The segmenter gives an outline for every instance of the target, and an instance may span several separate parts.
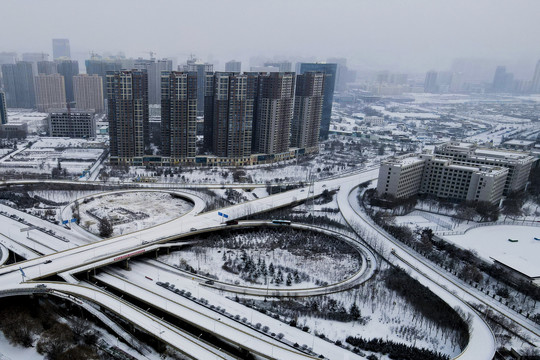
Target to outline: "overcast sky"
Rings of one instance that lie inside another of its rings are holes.
[[[51,38],[70,38],[72,54],[81,59],[92,50],[98,53],[124,51],[128,57],[148,57],[147,51],[155,51],[158,57],[176,56],[182,63],[190,52],[205,60],[219,61],[218,70],[228,60],[234,58],[243,60],[245,70],[251,57],[300,58],[325,60],[329,57],[346,57],[350,65],[362,69],[408,71],[422,72],[431,69],[445,70],[455,57],[488,58],[510,66],[518,64],[531,70],[540,56],[540,0],[265,0],[84,0],[0,0],[0,51],[33,52],[46,52],[52,55]]]

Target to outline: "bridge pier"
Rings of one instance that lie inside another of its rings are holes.
[[[129,270],[128,271],[130,270],[129,263],[129,258],[124,261],[124,266],[125,270]]]
[[[159,252],[159,248],[155,250],[155,257],[157,260]]]

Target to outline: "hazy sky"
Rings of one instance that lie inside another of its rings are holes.
[[[265,0],[144,0],[0,0],[0,51],[35,52],[43,51],[52,55],[51,38],[70,38],[72,53],[81,58],[91,50],[99,53],[124,51],[128,57],[148,57],[147,51],[155,51],[158,57],[176,56],[181,63],[191,52],[206,60],[218,60],[221,68],[231,58],[243,59],[245,69],[250,58],[258,56],[295,59],[300,57],[325,60],[329,57],[347,57],[350,65],[365,69],[386,69],[423,72],[432,68],[443,70],[450,66],[452,59],[462,57],[491,58],[508,65],[519,64],[532,68],[540,57],[540,20],[540,0]]]

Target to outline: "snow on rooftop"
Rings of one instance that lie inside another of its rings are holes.
[[[540,237],[540,227],[513,225],[496,225],[492,226],[480,227],[471,230],[462,235],[444,236],[447,240],[456,244],[464,248],[477,251],[480,256],[486,259],[494,259],[530,277],[540,277],[540,262],[538,262],[538,257],[540,253],[540,241],[534,240],[534,237]],[[508,239],[514,239],[519,242],[509,242]]]
[[[522,158],[527,156],[527,154],[510,152],[508,151],[489,150],[483,149],[478,149],[474,152],[476,156],[489,156],[502,157],[516,159]]]
[[[412,157],[406,157],[402,159],[397,159],[397,161],[396,162],[404,166],[409,165],[411,165],[417,163],[424,162],[425,160],[419,157],[415,156],[410,156]]]
[[[535,143],[535,141],[524,140],[512,139],[514,140],[509,140],[504,143],[504,144],[509,145],[520,145],[529,146]]]

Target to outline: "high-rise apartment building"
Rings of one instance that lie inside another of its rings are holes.
[[[70,103],[74,101],[73,81],[73,77],[79,74],[79,68],[78,61],[74,60],[62,60],[57,62],[57,67],[58,73],[64,77],[65,84],[66,100]]]
[[[53,53],[53,58],[54,60],[62,58],[69,59],[71,58],[70,49],[69,39],[52,39]]]
[[[338,91],[343,91],[347,90],[347,84],[356,81],[356,71],[350,70],[347,66],[347,59],[343,58],[329,58],[328,63],[337,63],[337,69],[335,89]],[[399,74],[390,74],[391,78]],[[392,79],[388,79],[388,83],[393,83]]]
[[[299,69],[300,69],[299,73],[303,74],[307,72],[322,72],[326,75],[325,80],[322,117],[321,121],[320,134],[321,139],[327,139],[329,131],[331,118],[332,107],[337,71],[337,64],[333,63],[301,63]]]
[[[240,61],[232,60],[225,64],[225,72],[241,72],[241,63]]]
[[[203,151],[213,152],[213,141],[214,103],[214,89],[215,73],[205,73],[205,87],[204,106],[203,129]]]
[[[15,64],[17,60],[17,53],[13,52],[0,52],[0,65],[5,64]]]
[[[535,71],[533,76],[531,90],[532,93],[540,93],[540,60],[539,60],[536,65]]]
[[[108,71],[118,71],[122,70],[122,63],[120,60],[100,59],[93,58],[91,59],[85,60],[85,66],[87,75],[97,75],[103,78],[101,80],[105,80]]]
[[[259,89],[257,105],[257,115],[254,123],[253,146],[253,151],[258,153],[271,154],[277,154],[289,151],[290,137],[290,130],[294,107],[295,74],[291,72],[279,73],[260,74],[259,79]]]
[[[6,94],[7,107],[20,108],[35,108],[35,98],[34,83],[32,65],[30,62],[19,61],[15,64],[2,64],[2,73],[3,84]]]
[[[439,91],[438,84],[437,80],[438,74],[436,71],[432,70],[433,71],[428,71],[426,74],[424,85],[424,92],[429,93],[438,93]]]
[[[23,53],[22,56],[22,60],[25,61],[32,62],[47,61],[49,56],[49,54],[41,52],[42,53]]]
[[[93,75],[81,74],[73,77],[74,99],[77,108],[85,110],[93,110],[97,113],[101,113],[104,111],[103,86],[102,78],[98,75]]]
[[[506,74],[506,67],[504,66],[498,66],[496,69],[492,85],[492,90],[495,92],[504,92],[505,88]]]
[[[3,91],[0,91],[0,124],[7,124],[8,119],[7,116],[7,106],[5,94]]]
[[[205,136],[211,133],[211,150],[216,156],[221,157],[235,158],[238,164],[247,163],[251,154],[252,140],[252,125],[254,120],[258,87],[259,75],[254,73],[216,72],[212,77],[212,82],[208,74],[207,84],[213,86],[212,93],[207,90],[206,107],[209,111],[205,113]],[[210,125],[211,130],[207,129]]]
[[[173,165],[183,162],[186,162],[188,158],[194,158],[196,154],[197,98],[197,74],[192,72],[180,72],[172,71],[170,72],[162,72],[161,79],[161,151],[162,157],[170,158],[169,163]]]
[[[111,163],[133,165],[142,164],[142,159],[149,144],[149,117],[148,94],[148,76],[146,70],[128,70],[107,72],[107,92]]]
[[[206,74],[214,72],[213,65],[208,63],[204,63],[201,61],[194,58],[190,58],[185,65],[180,65],[178,68],[179,71],[196,72],[197,74],[197,82],[198,80],[197,89],[198,94],[197,97],[197,116],[204,116],[204,104],[206,88]]]
[[[129,69],[134,67],[132,66],[124,66],[120,60],[112,59],[114,60],[93,58],[91,59],[85,60],[86,73],[89,75],[98,75],[102,80],[103,86],[106,87],[106,78],[107,72],[112,71],[119,71],[123,69]],[[104,99],[108,95],[104,88]]]
[[[36,99],[36,106],[39,112],[48,112],[52,108],[62,108],[66,107],[66,95],[64,81],[64,77],[59,74],[55,74],[47,75],[41,74],[36,76],[34,80]]]
[[[48,118],[49,132],[49,136],[54,137],[87,138],[94,138],[96,135],[96,129],[95,116],[93,111],[84,110],[75,108],[69,109],[63,108],[65,109],[51,109]]]
[[[54,74],[58,73],[57,64],[56,62],[52,61],[38,61],[37,64],[37,74],[43,74],[47,75]]]
[[[311,149],[318,147],[324,95],[324,81],[325,77],[324,73],[318,72],[308,72],[297,76],[293,118],[291,125],[291,147]]]
[[[264,67],[276,67],[278,70],[278,72],[291,72],[292,70],[292,63],[288,61],[282,61],[280,62],[266,62],[264,63]]]
[[[44,53],[23,53],[22,56],[22,60],[25,61],[32,63],[33,72],[34,76],[38,74],[38,68],[37,63],[40,61],[44,61],[48,60],[48,54]]]
[[[134,69],[143,69],[147,71],[148,77],[148,84],[149,88],[148,92],[149,100],[149,104],[161,104],[161,71],[172,71],[172,60],[164,59],[159,60],[153,59],[148,60],[144,59],[135,59]]]

